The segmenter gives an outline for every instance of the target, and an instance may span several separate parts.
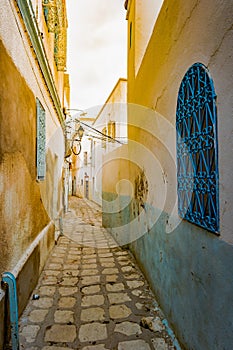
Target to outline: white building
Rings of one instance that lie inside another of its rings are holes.
[[[105,165],[105,162],[103,157],[122,145],[127,143],[127,106],[126,102],[127,94],[127,80],[123,78],[120,78],[113,89],[92,125],[93,128],[100,132],[95,132],[93,129],[90,147],[91,155],[90,163],[91,167],[91,173],[90,171],[92,190],[92,199],[98,204],[102,205],[102,170]]]

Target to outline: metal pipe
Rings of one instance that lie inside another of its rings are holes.
[[[14,275],[10,272],[4,272],[2,275],[2,281],[8,285],[9,297],[10,316],[11,330],[11,334],[12,350],[19,350],[19,341],[18,320],[18,310],[17,295],[16,280]]]

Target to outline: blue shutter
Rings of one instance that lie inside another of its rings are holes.
[[[178,211],[180,216],[190,222],[215,233],[219,233],[219,219],[218,160],[217,137],[217,123],[216,96],[212,80],[209,75],[207,68],[199,62],[189,68],[182,81],[180,86],[177,103],[176,119],[177,141],[177,180],[178,202]]]
[[[37,179],[39,180],[43,180],[45,179],[46,169],[46,122],[45,111],[43,107],[38,99],[36,99],[37,122],[37,155],[36,159],[37,163]]]

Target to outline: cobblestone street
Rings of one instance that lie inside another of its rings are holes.
[[[31,298],[20,320],[20,350],[67,350],[71,349],[90,350],[154,350],[164,350],[179,349],[178,344],[167,327],[167,323],[133,257],[128,251],[118,247],[116,243],[108,233],[101,225],[101,212],[98,206],[86,200],[71,197],[69,210],[63,221],[63,231],[64,235],[60,237],[57,244],[54,248],[40,277],[39,283],[33,293],[39,297],[36,301]]]

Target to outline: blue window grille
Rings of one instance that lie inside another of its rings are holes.
[[[178,95],[176,117],[177,145],[177,181],[178,203],[178,212],[181,217],[212,232],[219,233],[219,223],[218,162],[217,135],[217,123],[216,96],[213,83],[206,67],[200,63],[196,63],[187,71],[181,83]]]
[[[36,156],[37,170],[37,179],[41,181],[45,179],[46,169],[46,120],[45,111],[42,105],[39,100],[40,99],[36,99],[37,122],[37,152]]]

